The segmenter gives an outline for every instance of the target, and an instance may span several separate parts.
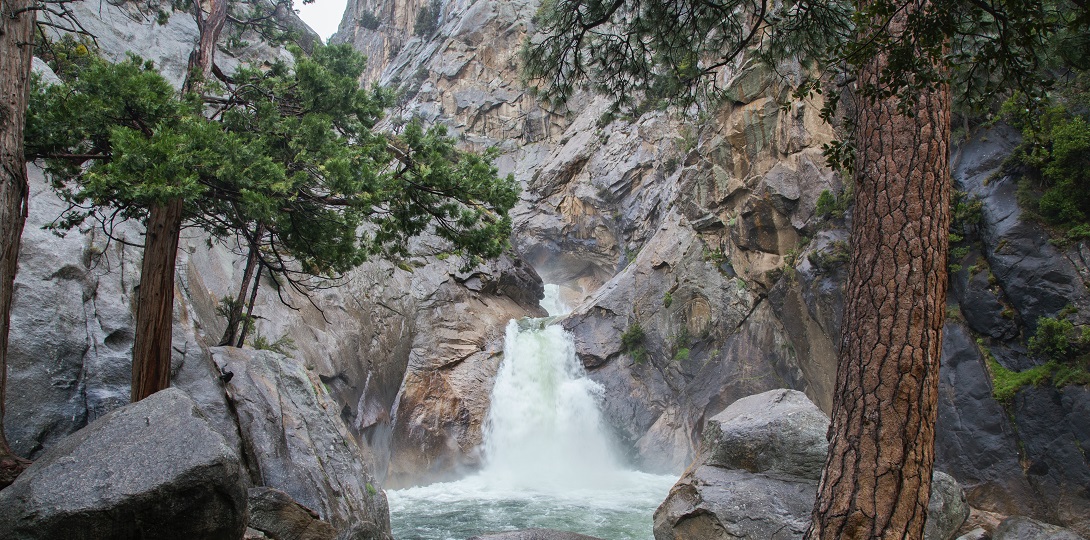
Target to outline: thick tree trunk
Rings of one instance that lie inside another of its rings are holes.
[[[137,310],[136,335],[133,351],[131,399],[135,402],[169,386],[170,376],[170,353],[173,310],[175,265],[185,202],[179,198],[152,207],[148,217]],[[195,2],[195,13],[200,31],[198,42],[190,55],[187,78],[183,86],[184,91],[201,92],[203,83],[211,72],[215,46],[226,19],[226,0],[207,0],[210,12],[206,18],[202,10],[202,2]]]
[[[934,428],[942,331],[945,314],[950,187],[949,170],[949,89],[921,92],[912,117],[898,112],[899,97],[863,102],[856,116],[856,152],[855,203],[851,235],[852,253],[846,295],[830,436],[830,446],[807,538],[838,539],[881,538],[921,539],[929,500],[934,450]],[[880,58],[860,71],[860,84],[875,83],[886,59]],[[929,2],[912,2],[909,9],[929,9]],[[890,31],[897,32],[897,20]]]
[[[146,227],[145,242],[137,307],[136,334],[133,350],[132,392],[131,396],[133,403],[169,386],[170,374],[175,267],[184,206],[184,201],[179,198],[151,208]]]
[[[26,220],[29,190],[24,157],[23,134],[27,108],[33,44],[33,31],[36,12],[30,9],[34,6],[33,0],[0,0],[0,488],[7,487],[30,463],[14,454],[6,440],[3,427],[11,306],[22,231]]]

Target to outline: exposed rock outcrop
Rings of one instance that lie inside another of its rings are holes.
[[[142,401],[111,412],[49,449],[9,487],[0,492],[0,537],[14,539],[93,538],[134,539],[150,538],[179,539],[199,538],[233,540],[241,537],[246,525],[246,479],[237,454],[215,430],[193,401],[180,390],[166,389]]]
[[[1016,516],[1003,521],[996,530],[991,539],[995,540],[1083,540],[1083,537],[1070,530],[1024,517]]]
[[[773,390],[738,400],[707,422],[699,456],[673,488],[655,514],[655,540],[696,538],[707,539],[779,539],[802,538],[807,529],[828,445],[825,437],[829,419],[800,391]],[[970,512],[959,485],[948,475],[936,473],[932,485],[932,498],[924,537],[929,540],[951,540]]]
[[[248,490],[249,528],[260,532],[264,536],[273,540],[333,540],[337,538],[337,532],[332,525],[322,520],[316,512],[298,503],[283,491],[266,487],[259,487]]]
[[[375,481],[369,471],[373,460],[362,451],[339,417],[337,405],[324,390],[318,377],[296,362],[270,351],[250,351],[228,347],[213,348],[213,358],[223,373],[233,373],[227,384],[227,396],[237,416],[248,468],[255,484],[280,490],[302,505],[315,511],[339,531],[358,531],[357,539],[390,539],[389,512],[385,495],[375,487]]]

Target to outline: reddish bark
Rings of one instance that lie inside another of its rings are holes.
[[[0,4],[0,489],[8,485],[30,464],[11,450],[4,434],[3,425],[10,323],[10,313],[22,231],[26,220],[29,191],[23,143],[23,135],[29,92],[29,81],[33,48],[33,33],[36,11],[31,10],[35,4],[32,0],[3,0]]]
[[[152,207],[148,219],[137,308],[136,335],[133,352],[131,399],[135,402],[169,386],[170,376],[170,354],[176,256],[183,217],[184,199],[177,198]],[[199,39],[189,58],[189,71],[182,91],[200,93],[212,70],[215,47],[226,20],[227,6],[226,0],[210,0],[195,3],[194,10],[200,32]],[[202,4],[207,4],[209,11],[207,15],[202,11]]]
[[[947,86],[931,91],[920,91],[912,116],[898,112],[899,96],[864,102],[856,114],[856,152],[855,201],[851,234],[852,253],[845,302],[829,450],[807,538],[838,539],[871,538],[922,538],[930,492],[939,365],[946,298],[950,184],[949,163],[950,92]],[[875,83],[887,60],[881,56],[860,70],[859,84]],[[930,9],[930,2],[911,2],[907,9]],[[896,33],[908,10],[889,29]]]

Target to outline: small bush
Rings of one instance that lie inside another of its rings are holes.
[[[375,30],[381,25],[381,21],[374,13],[369,10],[364,9],[359,18],[358,22],[360,26],[369,30]]]
[[[440,0],[433,0],[421,8],[417,15],[414,26],[414,35],[425,38],[431,37],[438,29],[442,6]]]
[[[673,300],[671,292],[667,291],[664,296],[663,300],[664,308],[669,308],[672,304]]]
[[[1036,333],[1028,340],[1028,349],[1030,353],[1053,361],[1064,361],[1072,350],[1070,334],[1074,331],[1074,326],[1069,320],[1044,317],[1039,318]]]
[[[686,348],[680,348],[673,356],[674,361],[682,362],[688,360],[690,355],[690,349]]]
[[[647,353],[644,343],[646,336],[644,331],[638,321],[633,323],[621,334],[622,351],[631,356],[634,362],[639,363],[646,361]]]

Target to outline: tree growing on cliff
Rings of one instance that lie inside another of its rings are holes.
[[[32,95],[27,140],[28,155],[45,159],[53,175],[58,193],[72,205],[58,225],[68,229],[93,216],[107,224],[117,219],[142,219],[148,223],[148,234],[163,234],[169,242],[166,249],[146,250],[137,319],[147,316],[143,288],[153,288],[169,302],[173,297],[173,278],[149,281],[149,263],[158,276],[172,270],[178,232],[184,224],[195,225],[220,238],[237,233],[252,236],[268,269],[329,276],[344,272],[374,255],[403,250],[408,239],[431,228],[469,256],[496,257],[504,248],[511,225],[506,213],[518,196],[512,178],[499,178],[485,156],[459,152],[441,127],[426,130],[412,123],[396,136],[373,131],[390,96],[382,90],[358,88],[365,61],[347,46],[318,48],[309,58],[297,50],[294,65],[278,63],[264,69],[246,68],[235,74],[216,97],[205,99],[189,93],[182,98],[148,64],[134,58],[114,65],[91,57],[58,73],[67,83],[41,89]],[[146,354],[154,368],[151,382],[134,381],[134,401],[169,384],[169,347],[164,355],[134,348],[134,355]],[[170,309],[161,313],[167,334],[148,336],[156,348],[170,341]],[[169,217],[162,233],[151,228],[157,207]]]
[[[583,81],[631,106],[637,101],[718,99],[729,74],[741,67],[742,56],[756,56],[774,65],[796,57],[817,76],[803,78],[797,96],[824,94],[823,118],[844,112],[846,137],[826,149],[828,159],[852,174],[855,199],[851,235],[851,259],[840,342],[829,449],[808,538],[921,538],[930,494],[939,361],[945,308],[950,192],[949,165],[951,86],[967,96],[969,106],[990,102],[1009,84],[1035,99],[1042,96],[1046,80],[1038,76],[1049,37],[1080,22],[1086,6],[1078,0],[1043,3],[1012,0],[877,0],[843,1],[687,0],[675,3],[640,0],[549,0],[543,3],[535,20],[542,32],[528,39],[524,52],[527,75],[543,83],[546,96],[563,100]]]

